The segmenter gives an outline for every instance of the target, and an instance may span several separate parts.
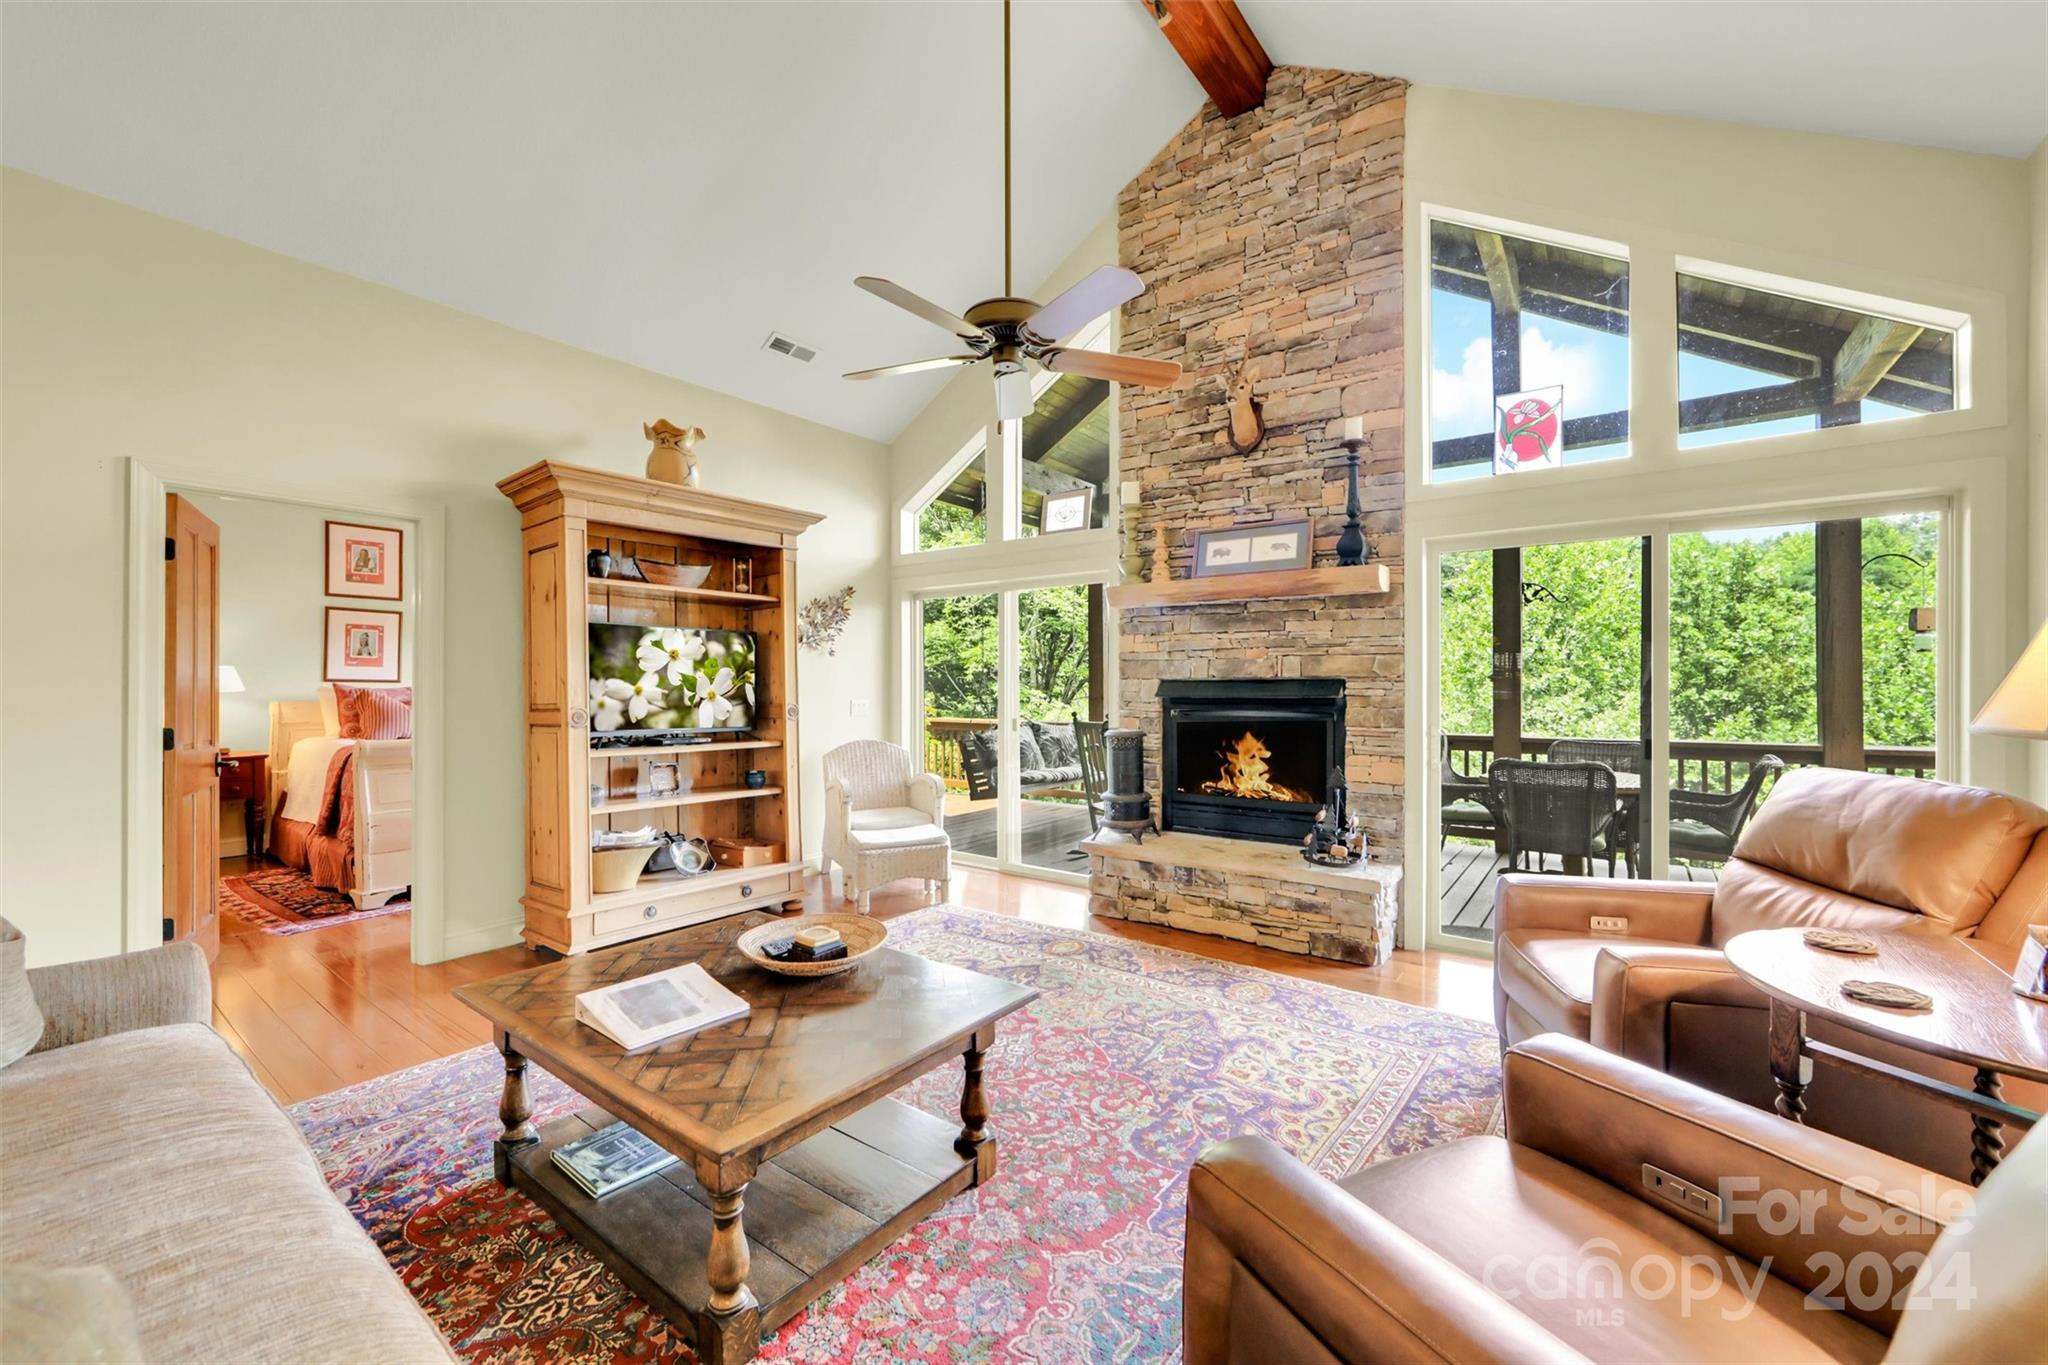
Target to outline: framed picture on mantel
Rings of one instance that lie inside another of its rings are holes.
[[[1313,534],[1310,521],[1302,520],[1197,532],[1193,576],[1198,577],[1304,569],[1310,566],[1313,548]]]

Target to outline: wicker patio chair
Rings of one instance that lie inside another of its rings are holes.
[[[1724,863],[1732,854],[1736,843],[1759,800],[1763,787],[1785,769],[1783,759],[1768,753],[1754,762],[1741,789],[1727,794],[1673,789],[1670,793],[1670,854],[1689,864],[1696,862]]]
[[[1493,807],[1506,822],[1510,861],[1518,867],[1523,854],[1536,854],[1539,871],[1543,854],[1605,860],[1613,877],[1618,840],[1615,772],[1604,764],[1495,760],[1488,772]]]
[[[1639,774],[1643,766],[1644,747],[1639,741],[1624,739],[1572,739],[1557,739],[1549,747],[1547,757],[1552,763],[1602,763],[1618,773]],[[1624,855],[1633,876],[1641,843],[1640,834],[1641,805],[1639,797],[1632,801],[1618,801],[1618,816],[1615,829],[1619,852]]]
[[[1440,739],[1440,849],[1452,833],[1489,841],[1496,839],[1500,827],[1490,803],[1491,799],[1488,779],[1481,777],[1471,777],[1458,773],[1452,763],[1451,740],[1447,733]]]
[[[1639,773],[1643,764],[1644,746],[1636,740],[1571,738],[1553,740],[1548,749],[1548,760],[1557,763],[1602,763],[1617,772]]]

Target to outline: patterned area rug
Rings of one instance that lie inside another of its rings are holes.
[[[893,946],[1037,987],[1042,997],[1005,1022],[985,1069],[1001,1151],[995,1180],[950,1202],[764,1342],[762,1359],[782,1361],[1159,1361],[1179,1358],[1179,1297],[1187,1167],[1205,1144],[1249,1129],[1265,1133],[1327,1176],[1491,1128],[1499,1110],[1498,1050],[1491,1025],[1179,952],[943,906],[889,921]],[[459,1352],[474,1361],[666,1361],[692,1358],[669,1326],[532,1204],[492,1182],[489,1153],[502,1070],[494,1049],[480,1048],[299,1104],[292,1111],[336,1189]],[[957,1118],[959,1067],[941,1067],[898,1095],[945,1118]],[[530,1074],[541,1121],[585,1104],[537,1065]]]
[[[222,878],[220,889],[221,910],[268,933],[284,935],[300,933],[333,925],[407,912],[412,908],[407,896],[373,910],[359,911],[347,895],[316,887],[305,872],[286,866],[266,865],[241,875]]]

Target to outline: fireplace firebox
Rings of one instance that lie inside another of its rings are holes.
[[[1331,778],[1344,764],[1346,697],[1343,679],[1163,680],[1158,687],[1162,718],[1162,829],[1291,843],[1301,842],[1331,794]]]

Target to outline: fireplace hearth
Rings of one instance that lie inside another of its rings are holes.
[[[1345,682],[1340,678],[1161,681],[1158,691],[1162,711],[1161,829],[1290,843],[1301,842],[1330,795],[1332,774],[1342,772],[1345,742]]]

